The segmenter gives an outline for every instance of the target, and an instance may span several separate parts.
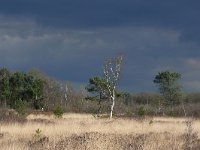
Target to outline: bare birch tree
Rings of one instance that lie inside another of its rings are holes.
[[[104,75],[106,83],[106,87],[107,91],[106,92],[111,102],[110,109],[110,119],[112,119],[114,106],[115,106],[116,92],[116,87],[120,77],[121,69],[123,58],[122,56],[119,56],[112,58],[105,61],[103,69],[104,73]]]
[[[65,96],[64,94],[65,98],[65,108],[68,100],[68,87],[66,83],[65,92]]]

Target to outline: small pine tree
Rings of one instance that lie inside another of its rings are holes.
[[[19,115],[20,116],[25,116],[27,112],[27,103],[21,100],[17,100],[19,101],[16,101],[16,106],[15,104],[14,108],[17,112]]]
[[[53,112],[56,117],[58,118],[62,118],[62,117],[64,113],[64,111],[62,107],[58,106],[54,109],[54,111]]]
[[[138,115],[141,117],[145,116],[145,112],[146,114],[144,106],[140,106],[138,110]]]

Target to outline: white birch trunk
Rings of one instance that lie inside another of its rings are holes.
[[[115,103],[115,90],[113,90],[113,93],[111,94],[113,94],[111,98],[112,101],[110,113],[110,119],[112,119],[113,115],[113,111]]]
[[[66,83],[65,94],[65,107],[66,107],[68,99],[68,88]]]
[[[113,111],[115,103],[115,101],[116,100],[112,99],[111,109],[110,114],[110,119],[112,119],[113,115]]]

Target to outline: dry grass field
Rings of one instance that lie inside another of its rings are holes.
[[[52,115],[45,115],[40,114],[36,115],[31,115],[27,116],[27,121],[22,123],[16,122],[2,122],[0,126],[0,149],[5,150],[71,150],[75,149],[80,150],[104,150],[108,149],[115,150],[177,150],[185,149],[200,150],[200,143],[199,139],[200,135],[200,120],[193,120],[192,122],[186,123],[189,119],[179,118],[164,118],[160,117],[152,118],[147,118],[140,120],[121,118],[115,118],[111,120],[104,118],[99,119],[95,118],[91,115],[81,114],[65,114],[62,119],[57,119]]]

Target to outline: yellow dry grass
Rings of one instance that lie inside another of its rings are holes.
[[[6,123],[0,125],[0,132],[3,136],[0,140],[0,147],[6,150],[16,149],[30,149],[27,146],[27,142],[32,140],[36,130],[39,129],[41,130],[41,135],[49,138],[49,141],[51,141],[51,145],[48,145],[49,149],[53,148],[52,149],[56,149],[56,143],[62,139],[69,137],[75,134],[80,135],[86,133],[96,133],[104,135],[119,135],[123,136],[130,135],[148,134],[153,133],[157,135],[161,135],[158,140],[160,141],[156,143],[156,135],[149,143],[147,148],[143,147],[142,149],[147,149],[152,150],[159,146],[162,147],[162,145],[166,144],[165,137],[163,137],[162,133],[168,133],[173,138],[169,139],[168,143],[172,142],[176,142],[174,138],[180,136],[185,133],[186,129],[186,125],[185,123],[186,119],[182,118],[167,118],[161,117],[151,118],[147,118],[141,121],[137,121],[133,119],[128,119],[116,118],[112,120],[106,119],[99,119],[95,118],[91,115],[85,114],[75,114],[71,113],[69,114],[64,114],[63,118],[57,119],[52,115],[30,115],[26,118],[29,120],[24,124],[16,123]],[[193,129],[198,135],[200,138],[200,120],[194,120],[193,125]],[[112,149],[111,147],[107,147],[107,149]],[[180,145],[182,143],[176,143]]]

